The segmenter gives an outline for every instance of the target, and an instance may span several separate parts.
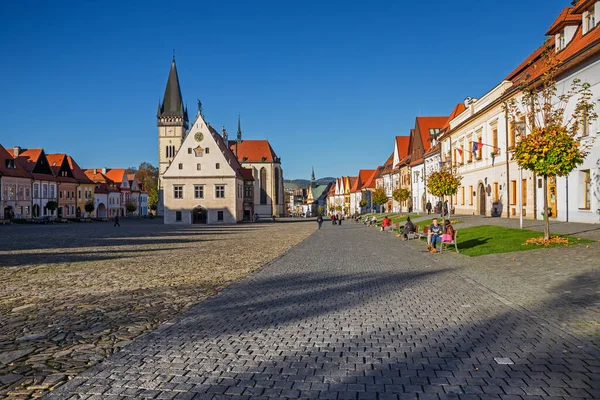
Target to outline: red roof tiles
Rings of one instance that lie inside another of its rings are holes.
[[[274,162],[277,156],[267,140],[244,140],[237,145],[237,159],[241,162]],[[236,145],[234,144],[230,146],[231,151],[236,152]]]
[[[27,178],[31,179],[31,175],[24,169],[22,165],[15,160],[13,156],[0,144],[0,175],[16,177]]]

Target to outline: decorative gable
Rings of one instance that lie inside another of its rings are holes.
[[[164,178],[177,177],[234,177],[238,175],[237,168],[238,164],[230,150],[223,143],[219,142],[220,136],[214,132],[204,120],[202,116],[198,115],[190,130],[176,154],[172,162],[167,168],[163,176]]]

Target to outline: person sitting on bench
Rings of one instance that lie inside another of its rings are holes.
[[[402,240],[404,241],[408,240],[408,234],[410,233],[414,233],[415,231],[415,227],[410,218],[411,217],[407,217],[406,221],[406,225],[405,223],[402,233]]]

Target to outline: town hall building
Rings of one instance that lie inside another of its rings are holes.
[[[284,215],[283,176],[281,161],[267,140],[243,140],[239,117],[237,137],[230,141],[225,128],[220,135],[205,119],[199,101],[196,119],[189,125],[188,112],[183,103],[175,61],[173,59],[163,100],[158,109],[157,118],[159,145],[159,214],[163,213],[165,224],[232,224],[244,221],[252,221],[255,215],[264,218]]]

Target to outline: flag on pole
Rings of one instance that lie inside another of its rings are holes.
[[[473,153],[477,152],[478,148],[478,144],[477,142],[473,142],[472,145],[472,151]]]
[[[457,148],[457,150],[462,157],[463,151],[463,149],[461,148]]]
[[[483,144],[482,142],[478,142],[477,145],[477,150],[481,150],[483,148]]]

